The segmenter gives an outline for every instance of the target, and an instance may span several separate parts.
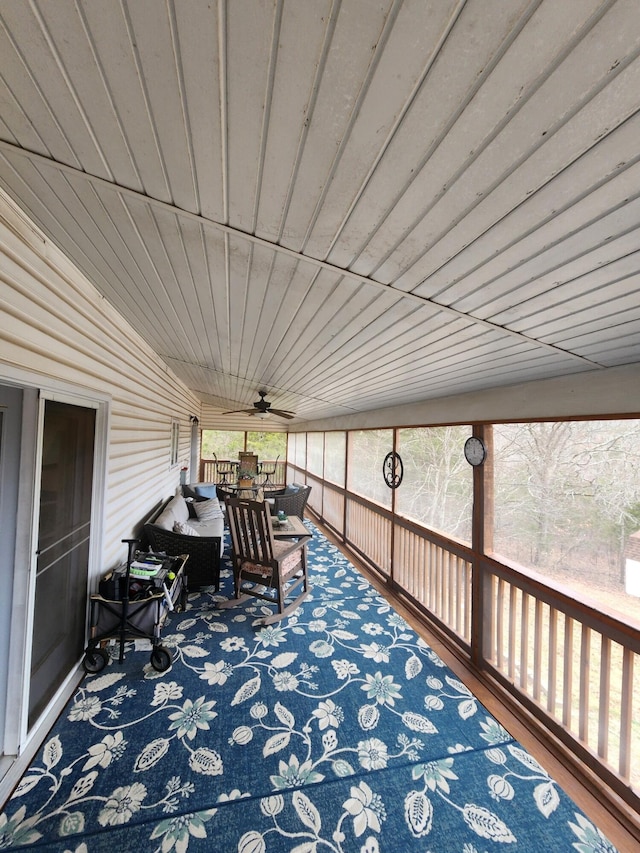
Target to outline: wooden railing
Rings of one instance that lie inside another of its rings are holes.
[[[475,553],[469,548],[400,517],[358,495],[312,476],[313,486],[309,507],[396,591],[447,632],[475,665],[486,670],[605,780],[613,790],[637,810],[640,802],[640,631],[526,573]],[[294,478],[304,482],[306,472],[293,469]]]
[[[436,618],[469,649],[471,643],[472,618],[472,563],[464,548],[455,546],[443,538],[402,520],[396,520],[393,565],[393,578],[396,585],[417,604],[431,616]]]
[[[386,577],[390,577],[391,571],[391,539],[392,527],[391,514],[375,506],[351,496],[346,505],[346,529],[345,534],[350,546],[371,563]]]
[[[482,561],[482,657],[500,679],[504,681],[572,738],[583,749],[585,761],[594,757],[621,779],[640,792],[640,719],[634,719],[633,710],[640,711],[640,632],[612,616],[608,616],[545,584],[492,561]]]
[[[200,462],[199,481],[208,483],[233,482],[233,476],[228,473],[228,462],[221,460],[208,459],[202,458]],[[275,472],[269,475],[269,482],[276,487],[284,487],[286,480],[286,462],[282,460],[261,460],[260,467],[270,471],[275,468]],[[267,479],[267,474],[261,471],[255,479],[256,485],[262,485]]]

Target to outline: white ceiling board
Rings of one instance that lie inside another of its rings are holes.
[[[218,6],[207,0],[188,0],[195,14],[175,16],[181,74],[185,91],[184,106],[185,120],[188,124],[194,173],[196,177],[197,211],[206,217],[218,221],[225,221],[224,161],[222,139],[221,74],[221,61],[218,37],[219,29]]]
[[[636,142],[640,133],[640,117],[636,116],[607,137],[606,144],[593,149],[556,177],[553,182],[531,196],[499,222],[487,228],[484,233],[430,275],[425,285],[414,291],[449,302],[465,294],[464,275],[475,273],[484,265],[480,275],[482,281],[489,282],[506,271],[512,270],[556,245],[568,245],[565,241],[574,238],[592,240],[585,230],[607,216],[612,215],[629,199],[629,189],[640,189],[640,170],[637,165],[638,155]],[[622,232],[639,220],[632,210],[622,214],[622,221],[614,223],[614,234]],[[575,253],[572,248],[560,250],[563,258],[572,257]]]
[[[299,251],[305,251],[307,231],[312,227],[328,185],[332,180],[336,162],[343,144],[349,138],[352,117],[359,107],[363,87],[367,86],[372,63],[376,60],[375,47],[383,30],[386,17],[393,4],[388,0],[384,3],[368,4],[366,14],[359,3],[336,4],[338,12],[335,28],[328,28],[326,41],[319,59],[319,75],[313,80],[314,88],[305,122],[303,143],[298,158],[296,180],[288,207],[283,244]]]
[[[328,257],[341,263],[332,253],[334,247],[342,247],[342,227],[354,213],[378,162],[403,121],[424,78],[429,73],[445,34],[453,24],[462,5],[458,0],[441,1],[413,0],[409,2],[392,4],[376,45],[385,49],[375,51],[367,67],[367,73],[349,118],[351,127],[348,134],[335,148],[330,178],[323,187],[322,203],[317,209],[305,250],[317,257]]]
[[[289,3],[278,23],[277,62],[271,66],[272,75],[267,100],[269,113],[268,120],[270,131],[263,139],[263,161],[256,227],[256,233],[269,240],[296,243],[297,234],[286,230],[285,223],[299,168],[299,162],[308,130],[308,119],[313,107],[315,93],[314,82],[320,73],[322,52],[326,42],[327,32],[333,24],[331,15],[332,3],[327,0],[303,0],[303,2]],[[308,15],[309,2],[315,3],[317,15]],[[279,127],[292,129],[287,133],[272,132]]]
[[[408,247],[408,255],[419,253],[424,246],[434,249],[421,257],[409,280],[402,278],[401,285],[411,284],[411,279],[418,281],[425,279],[428,288],[430,271],[447,262],[493,224],[509,217],[511,211],[526,201],[527,197],[534,193],[585,153],[581,149],[568,150],[564,139],[549,140],[551,145],[555,140],[560,155],[554,160],[553,151],[546,146],[531,150],[528,157],[509,174],[510,167],[505,168],[500,176],[495,174],[495,186],[483,179],[478,183],[459,188],[463,198],[458,198],[457,187],[445,196],[421,222],[412,235],[412,241]],[[444,230],[441,223],[453,223],[454,227]],[[637,93],[640,79],[637,79],[633,90]],[[401,250],[407,257],[407,245]],[[632,157],[636,152],[625,152]],[[606,131],[606,125],[602,125],[602,131]]]
[[[488,222],[497,221],[589,149],[599,136],[622,122],[637,109],[637,72],[635,63],[631,72],[622,62],[613,73],[598,50],[597,30],[587,22],[585,39],[572,38],[576,46],[555,69],[556,59],[550,57],[535,85],[525,86],[521,77],[520,101],[505,112],[498,96],[489,99],[486,110],[495,123],[492,133],[481,141],[470,137],[471,129],[464,126],[465,112],[460,121],[460,150],[451,149],[454,132],[450,133],[426,167],[421,177],[432,185],[437,175],[446,181],[447,191],[440,195],[387,262],[377,270],[380,277],[410,288],[411,280],[420,281],[434,265],[428,249],[438,244],[436,255],[441,258],[443,251],[454,255],[453,246],[460,240],[467,242],[480,223],[485,229]],[[483,88],[489,95],[514,77],[510,68],[520,55],[520,39],[516,39],[510,51],[512,61],[505,70],[499,63]],[[615,89],[615,81],[603,92],[607,78],[615,75],[624,77],[623,95]],[[420,268],[406,280],[403,274],[425,250],[427,257],[419,263]],[[631,32],[630,44],[625,46],[628,52],[637,52],[639,34]],[[563,44],[558,47],[559,58],[563,58],[570,46]],[[408,191],[401,201],[406,208],[411,199]],[[591,62],[590,49],[596,54]]]
[[[469,3],[465,5],[432,64],[429,55],[424,79],[417,92],[407,91],[411,103],[381,159],[340,238],[340,248],[356,244],[359,248],[349,257],[336,248],[329,259],[365,275],[375,273],[388,252],[392,250],[414,224],[416,218],[458,167],[460,162],[453,158],[443,166],[437,160],[443,144],[446,146],[460,116],[471,103],[495,58],[515,36],[514,26],[518,23],[519,14],[529,6],[527,2],[510,3],[505,15],[505,4],[490,0],[484,3]],[[465,150],[473,146],[474,140],[464,137]],[[412,201],[408,208],[404,203],[407,192]],[[400,53],[396,58],[396,65],[403,60]]]
[[[226,28],[225,35],[226,64],[225,75],[227,106],[227,127],[223,130],[227,137],[229,220],[242,230],[252,233],[255,229],[256,206],[259,199],[262,164],[262,149],[269,130],[268,100],[272,51],[277,50],[278,34],[274,26],[277,16],[276,4],[255,3],[250,0],[241,0],[237,3],[226,4]]]
[[[547,331],[551,327],[570,329],[576,323],[581,322],[581,313],[585,311],[589,313],[602,312],[609,306],[615,311],[617,301],[622,300],[630,305],[638,304],[638,287],[640,280],[638,276],[638,257],[630,257],[626,263],[621,262],[615,266],[632,268],[627,275],[621,270],[621,278],[615,279],[605,287],[596,282],[598,277],[595,273],[562,284],[558,283],[553,291],[553,306],[550,306],[548,294],[542,294],[529,300],[520,307],[521,317],[511,323],[513,328],[533,338],[545,339],[545,326]],[[636,293],[629,293],[630,284],[635,285]],[[615,275],[611,269],[606,270],[609,275]],[[592,284],[589,279],[597,279]]]
[[[616,232],[614,217],[605,217],[594,225],[587,228],[560,244],[522,261],[518,267],[492,280],[483,277],[476,271],[466,284],[466,297],[455,302],[455,307],[462,311],[471,311],[475,316],[484,317],[499,325],[509,324],[516,318],[522,316],[520,304],[541,294],[547,296],[555,288],[573,279],[584,278],[601,286],[613,280],[635,274],[636,265],[632,258],[639,243],[640,232],[636,229],[618,239],[613,239]],[[475,290],[472,285],[473,280],[478,283]]]
[[[511,0],[220,0],[122,0],[108,4],[87,0],[4,0],[0,5],[0,185],[213,411],[250,406],[263,388],[274,405],[296,412],[295,423],[417,403],[442,396],[640,361],[638,236],[640,229],[640,8],[637,0]]]
[[[615,328],[619,331],[620,326],[629,323],[635,323],[640,315],[640,304],[637,293],[625,295],[617,300],[611,300],[604,305],[600,304],[595,307],[587,307],[580,311],[571,312],[571,323],[557,319],[546,324],[541,332],[547,341],[566,349],[573,349],[574,344],[573,339],[583,335],[587,340],[593,336],[594,341],[599,335],[611,340],[611,328]],[[607,312],[603,319],[603,311]]]

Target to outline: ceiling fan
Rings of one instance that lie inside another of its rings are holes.
[[[272,408],[270,403],[265,399],[267,391],[258,391],[260,399],[253,404],[253,408],[225,412],[222,414],[245,413],[254,415],[260,418],[264,418],[268,415],[273,414],[283,418],[290,419],[294,417],[294,413],[288,411]]]

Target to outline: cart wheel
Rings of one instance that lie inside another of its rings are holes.
[[[94,674],[100,672],[107,664],[109,659],[109,655],[103,648],[91,648],[93,649],[88,649],[82,663],[84,670],[88,673]]]
[[[154,669],[159,672],[163,672],[169,668],[172,662],[172,656],[168,649],[162,645],[158,645],[153,648],[151,653],[150,662]]]

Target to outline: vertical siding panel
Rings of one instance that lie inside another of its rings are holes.
[[[43,388],[75,388],[81,395],[110,397],[110,416],[107,461],[104,530],[103,568],[109,568],[125,556],[121,539],[134,535],[141,520],[163,499],[171,495],[179,484],[181,465],[190,463],[190,415],[199,416],[199,402],[137,334],[136,330],[101,296],[89,281],[49,242],[41,238],[36,231],[28,234],[10,202],[0,193],[0,335],[3,357],[0,373],[0,383],[18,371]],[[171,419],[177,419],[180,429],[178,464],[170,467]]]

